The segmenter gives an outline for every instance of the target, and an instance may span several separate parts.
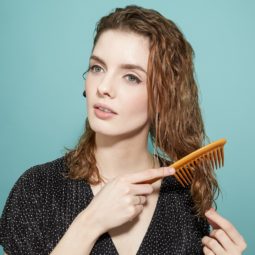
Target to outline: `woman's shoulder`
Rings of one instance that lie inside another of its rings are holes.
[[[44,187],[44,190],[50,191],[49,189],[54,186],[56,188],[57,184],[62,184],[68,181],[68,179],[64,177],[67,172],[67,167],[65,163],[65,157],[63,156],[56,159],[40,164],[35,165],[29,168],[22,173],[14,185],[12,190],[18,190],[22,189],[24,191],[29,192],[36,191],[40,191],[40,187]]]
[[[6,203],[6,208],[13,208],[15,211],[17,207],[24,208],[31,207],[32,210],[31,204],[33,204],[34,208],[40,208],[57,204],[65,206],[66,201],[70,201],[70,197],[74,197],[77,198],[77,204],[80,197],[84,200],[88,197],[89,191],[87,187],[86,182],[78,180],[72,180],[67,176],[68,170],[66,163],[65,156],[63,156],[58,158],[51,161],[33,166],[24,171],[16,181],[13,186],[8,196]]]
[[[9,254],[24,254],[29,250],[34,252],[30,253],[37,254],[50,247],[45,247],[45,239],[49,236],[56,219],[58,219],[58,231],[64,231],[69,221],[68,221],[72,207],[77,208],[66,199],[66,187],[71,187],[66,184],[71,182],[62,175],[66,172],[65,160],[63,156],[54,160],[42,164],[34,165],[21,174],[12,188],[7,199],[0,219],[0,243]],[[70,210],[66,210],[68,213],[68,217],[64,213],[69,204]],[[48,240],[48,244],[56,240]],[[38,244],[33,247],[31,244]],[[52,234],[56,236],[56,231]],[[63,214],[59,213],[62,209]],[[71,215],[75,215],[76,211]],[[23,242],[26,238],[27,242]],[[41,248],[40,252],[37,251]]]
[[[63,156],[56,159],[43,163],[35,165],[27,169],[21,176],[23,178],[28,178],[37,175],[37,176],[56,175],[60,174],[66,171],[65,158],[64,156]]]

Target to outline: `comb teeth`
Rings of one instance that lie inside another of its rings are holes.
[[[218,148],[217,148],[211,152],[209,158],[210,156],[212,167],[217,169],[224,166],[224,153],[223,146],[222,146]]]
[[[214,165],[217,170],[218,167],[218,159],[217,161],[218,157],[217,159],[217,154],[216,150],[213,150],[212,154],[213,152]]]
[[[217,151],[217,155],[218,157],[217,160],[218,158],[219,167],[221,167],[222,166],[221,155],[219,147],[216,151]]]
[[[187,176],[189,180],[189,183],[191,183],[193,178],[193,176],[191,168],[189,166],[185,166]]]
[[[185,185],[182,179],[184,178],[182,176],[179,172],[178,170],[174,175],[178,182],[184,187],[185,187]]]
[[[191,161],[190,163],[178,169],[178,170],[175,175],[176,179],[180,182],[183,187],[187,186],[187,185],[191,184],[193,178],[193,174],[194,168],[195,167],[193,163]]]
[[[222,166],[224,166],[224,150],[222,145],[220,149],[220,150],[222,157],[221,156],[222,162]]]
[[[201,148],[193,152],[181,159],[177,161],[172,165],[170,165],[176,169],[175,178],[180,182],[183,187],[187,186],[192,183],[193,175],[193,171],[197,168],[208,168],[212,171],[221,167],[224,166],[224,150],[223,148],[226,141],[225,139],[221,139],[217,141]]]
[[[211,153],[210,151],[208,157],[209,155],[209,157],[212,169],[216,168],[215,167],[214,159],[212,151]]]
[[[188,179],[184,168],[180,168],[179,171],[180,175],[179,176],[186,185],[190,184],[189,183],[189,179]]]

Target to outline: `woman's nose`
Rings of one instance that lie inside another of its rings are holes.
[[[106,76],[102,79],[97,88],[97,93],[101,96],[106,96],[111,97],[111,98],[115,96],[114,84],[114,80],[113,77],[112,77],[105,75]]]

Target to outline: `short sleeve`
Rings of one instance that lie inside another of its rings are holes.
[[[40,193],[36,189],[35,174],[36,168],[32,167],[25,172],[17,181],[13,187],[8,197],[0,221],[0,243],[3,247],[5,252],[9,255],[13,255],[28,254],[26,255],[45,254],[43,250],[45,246],[41,230],[42,226],[40,204]]]

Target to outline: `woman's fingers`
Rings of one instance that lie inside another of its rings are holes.
[[[210,237],[213,238],[218,241],[221,246],[222,246],[224,250],[229,252],[233,252],[234,255],[234,251],[238,248],[236,246],[225,232],[221,229],[215,229],[210,233]]]
[[[147,200],[145,196],[134,196],[135,201],[135,205],[140,205],[141,203],[141,205],[145,204]]]
[[[232,241],[225,232],[221,229],[215,229],[217,230],[213,230],[210,234],[210,237],[205,236],[202,240],[202,242],[205,246],[206,247],[215,254],[218,255],[222,255],[226,254],[236,255],[240,254],[241,251],[238,248]]]
[[[122,225],[128,221],[132,221],[136,216],[142,212],[147,200],[147,195],[149,195],[153,192],[154,188],[152,184],[148,183],[142,181],[153,180],[156,178],[162,178],[169,175],[174,174],[174,169],[168,172],[168,167],[163,167],[156,169],[151,169],[131,174],[127,174],[116,177],[109,181],[94,197],[89,206],[89,208],[98,223],[100,221],[101,231],[106,231],[115,227]],[[155,185],[156,189],[159,186]]]
[[[201,240],[204,245],[204,249],[207,253],[204,254],[209,254],[210,251],[217,255],[220,254],[229,254],[233,255],[238,254],[242,254],[246,247],[246,243],[243,238],[233,225],[219,214],[212,208],[207,211],[205,215],[210,223],[214,229],[210,234],[210,237],[206,236]]]
[[[205,215],[210,221],[214,223],[228,235],[229,237],[241,250],[242,251],[246,248],[246,244],[242,236],[230,222],[224,218],[219,214],[212,208],[211,209],[207,211]]]
[[[124,175],[121,177],[125,179],[124,180],[129,182],[132,183],[140,183],[152,180],[158,178],[162,178],[167,176],[172,175],[175,173],[175,169],[174,168],[166,167],[162,167],[160,168],[154,169],[150,169],[138,172],[133,174]]]
[[[226,255],[227,255],[226,251],[223,248],[219,243],[218,241],[213,238],[207,236],[203,237],[202,242],[202,243],[207,249],[206,248],[207,254]]]
[[[147,195],[152,194],[154,190],[152,185],[150,184],[131,184],[129,185],[130,189],[130,194],[133,195]]]
[[[203,250],[204,254],[207,255],[215,255],[215,253],[210,250],[210,249],[205,246],[204,245]]]

